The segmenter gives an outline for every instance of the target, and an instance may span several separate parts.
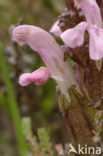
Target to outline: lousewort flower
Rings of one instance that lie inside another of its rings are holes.
[[[96,1],[97,0],[74,0],[74,2],[78,9],[79,8],[80,8],[84,14],[86,18],[86,22],[82,22],[72,29],[69,29],[65,31],[61,34],[61,37],[64,42],[67,46],[71,48],[75,48],[75,47],[83,45],[84,41],[84,35],[85,31],[88,31],[90,39],[89,40],[89,50],[90,58],[93,60],[99,60],[103,58],[103,34],[102,23],[102,19],[101,15],[100,10]]]
[[[71,85],[76,85],[78,90],[79,90],[79,88],[74,78],[74,76],[71,68],[70,67],[68,62],[66,61],[64,61],[64,54],[61,48],[56,42],[52,35],[51,35],[47,32],[39,27],[26,25],[16,27],[13,31],[13,36],[14,40],[15,40],[22,45],[24,44],[28,44],[33,50],[38,52],[41,57],[43,61],[47,67],[42,67],[39,69],[31,73],[25,73],[20,76],[19,83],[23,86],[25,86],[31,83],[31,82],[35,82],[38,85],[40,85],[44,83],[48,80],[49,77],[52,77],[57,83],[59,87],[62,94],[65,95],[69,102],[70,100],[70,96],[69,98],[68,90]]]

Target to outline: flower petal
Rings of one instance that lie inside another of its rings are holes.
[[[76,48],[74,47],[81,46],[84,42],[84,34],[87,28],[88,24],[86,22],[82,22],[75,27],[71,29],[69,29],[63,32],[61,36],[62,39],[67,46],[71,48]]]
[[[100,11],[100,8],[99,8],[97,3],[96,0],[74,0],[75,5],[76,5],[79,9],[80,7],[85,16],[88,23],[90,24],[94,24],[100,27],[102,27],[102,19]]]
[[[53,25],[51,29],[50,28],[50,32],[54,34],[55,36],[59,37],[62,33],[61,29],[60,28],[58,25],[59,24],[58,19]]]
[[[19,80],[19,84],[22,86],[26,86],[30,84],[31,82],[35,82],[36,85],[41,85],[45,83],[50,77],[50,73],[47,68],[43,67],[42,67],[37,70],[31,73],[25,73],[20,76]]]
[[[103,29],[99,28],[98,28],[95,26],[91,25],[88,30],[90,36],[89,47],[90,58],[94,60],[101,60],[99,59],[103,58]]]

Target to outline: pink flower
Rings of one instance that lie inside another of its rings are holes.
[[[36,85],[41,85],[45,83],[50,77],[50,73],[47,68],[43,67],[42,67],[37,70],[31,73],[25,73],[20,76],[19,80],[19,84],[23,86],[26,86],[32,82],[35,82]]]
[[[98,5],[95,0],[74,0],[76,6],[81,9],[84,14],[86,18],[87,22],[82,22],[75,27],[71,29],[69,29],[65,31],[61,34],[61,37],[64,42],[68,47],[73,48],[83,45],[84,41],[84,35],[85,31],[88,31],[90,37],[89,46],[89,50],[90,58],[94,60],[99,60],[103,58],[103,48],[102,44],[103,38],[102,19]]]
[[[35,26],[23,25],[21,26],[19,26],[14,29],[13,34],[14,39],[22,45],[26,43],[27,44],[35,51],[37,51],[48,68],[48,69],[51,73],[51,77],[57,80],[62,81],[63,79],[63,73],[65,73],[65,70],[63,68],[64,65],[67,69],[69,67],[68,63],[63,61],[63,55],[64,55],[62,50],[59,45],[58,45],[53,37],[49,33],[44,30],[40,28]]]
[[[81,46],[84,42],[84,34],[87,28],[88,24],[86,22],[82,22],[75,27],[71,29],[69,29],[65,31],[61,34],[61,37],[64,42],[68,47],[73,48],[78,47],[76,46]]]
[[[58,19],[53,25],[51,29],[50,28],[50,32],[54,34],[55,36],[59,37],[62,33],[61,29],[60,28],[58,25],[59,24]]]
[[[30,74],[31,73],[23,74],[20,78],[19,83],[24,86],[29,84],[29,83],[34,81],[37,84],[42,84],[50,77],[52,77],[57,83],[60,89],[62,94],[65,95],[68,100],[70,100],[70,98],[68,92],[68,88],[72,85],[76,85],[78,90],[79,90],[78,86],[74,78],[74,76],[71,68],[70,67],[68,62],[66,61],[64,61],[64,54],[61,48],[56,42],[52,35],[51,35],[47,32],[39,27],[27,25],[17,26],[13,31],[13,38],[22,45],[24,44],[28,44],[33,50],[38,52],[46,66],[47,66],[48,71],[43,69],[41,71],[41,68],[34,72]]]
[[[102,19],[99,6],[98,5],[96,1],[97,0],[74,0],[77,4],[77,5],[83,12],[86,18],[87,22],[89,26],[88,26],[87,30],[90,36],[89,46],[89,50],[90,58],[94,60],[99,60],[103,58],[103,34],[102,23]]]

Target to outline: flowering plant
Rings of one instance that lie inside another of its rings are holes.
[[[103,75],[102,61],[103,53],[103,39],[102,16],[100,8],[96,0],[67,0],[67,5],[68,9],[62,14],[53,26],[50,31],[52,33],[56,36],[60,37],[64,43],[66,47],[67,56],[71,58],[74,62],[73,70],[65,58],[64,49],[57,43],[52,35],[44,30],[38,27],[29,25],[24,25],[16,27],[13,31],[13,37],[15,41],[22,45],[27,43],[34,51],[38,52],[46,66],[47,67],[41,67],[35,71],[31,73],[25,73],[20,76],[19,81],[19,85],[25,86],[33,82],[37,85],[41,85],[47,81],[50,77],[54,79],[57,84],[61,94],[59,100],[61,110],[64,116],[65,122],[69,136],[71,141],[76,148],[78,144],[91,146],[95,147],[98,141],[101,145],[103,140],[103,135],[101,131],[103,122],[102,118],[103,106],[102,107],[103,88],[102,87],[103,83],[102,79]],[[70,28],[66,25],[69,25],[73,22],[74,27]],[[69,18],[73,19],[70,22]],[[81,22],[76,22],[79,20]],[[77,21],[74,19],[78,19]]]

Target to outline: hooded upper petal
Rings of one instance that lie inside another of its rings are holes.
[[[98,5],[96,1],[97,0],[74,0],[75,5],[79,8],[81,8],[81,9],[85,16],[88,23],[90,24],[94,24],[100,27],[102,27],[102,19],[99,6]]]
[[[95,26],[91,25],[88,29],[88,30],[90,37],[89,50],[90,58],[94,60],[101,60],[99,59],[103,58],[103,29],[99,28]]]
[[[59,37],[62,33],[62,32],[58,24],[59,24],[58,19],[53,25],[51,29],[50,28],[50,32],[54,34],[55,36]]]
[[[84,42],[84,34],[87,28],[88,24],[86,22],[82,22],[75,27],[71,29],[69,29],[63,32],[61,36],[62,39],[67,46],[71,48],[76,48],[74,47],[81,46]]]
[[[50,73],[47,68],[43,67],[42,67],[37,70],[31,73],[26,73],[22,74],[19,78],[19,84],[23,86],[27,86],[28,85],[32,82],[35,82],[36,85],[41,85],[45,83],[50,77]]]

